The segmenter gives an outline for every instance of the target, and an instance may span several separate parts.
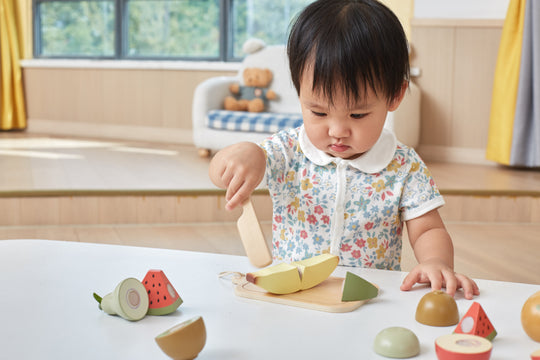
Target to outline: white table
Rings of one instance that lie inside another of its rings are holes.
[[[174,325],[201,314],[207,326],[207,344],[197,359],[247,359],[387,359],[374,353],[372,347],[374,337],[382,329],[392,326],[403,326],[413,331],[421,342],[421,354],[414,359],[436,359],[433,342],[438,336],[452,332],[455,327],[431,327],[417,323],[414,319],[417,303],[429,289],[421,287],[409,292],[400,292],[399,287],[404,273],[366,269],[338,268],[334,275],[343,276],[348,269],[381,287],[380,296],[351,313],[327,313],[236,297],[231,282],[217,277],[220,272],[230,270],[244,272],[255,270],[244,257],[158,249],[38,240],[2,240],[0,244],[0,359],[168,359],[153,340],[155,336]],[[531,352],[540,348],[540,344],[529,339],[521,327],[520,310],[526,299],[540,289],[537,285],[478,280],[482,295],[474,299],[482,305],[498,332],[493,344],[492,360],[528,359]],[[123,278],[134,277],[142,280],[148,269],[162,269],[185,301],[177,311],[169,316],[148,316],[137,322],[130,322],[116,316],[110,316],[99,310],[92,293],[103,295],[111,291]],[[472,303],[459,294],[455,296],[462,317]]]

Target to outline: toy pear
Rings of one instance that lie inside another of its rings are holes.
[[[102,298],[94,292],[94,298],[99,302],[99,308],[108,314],[113,315],[117,315],[127,320],[133,321],[137,321],[143,318],[148,313],[149,301],[148,296],[145,288],[140,281],[134,278],[127,278],[118,284],[114,291]]]

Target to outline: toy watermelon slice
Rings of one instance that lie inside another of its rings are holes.
[[[181,305],[183,301],[162,270],[149,270],[142,282],[147,291],[149,299],[148,315],[165,315],[173,312]]]
[[[458,325],[454,331],[454,333],[468,334],[480,336],[490,341],[494,339],[497,333],[481,306],[478,302],[473,302],[473,303],[467,312],[463,317]]]

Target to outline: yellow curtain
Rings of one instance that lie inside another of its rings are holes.
[[[379,0],[384,4],[393,11],[400,21],[404,29],[406,35],[409,40],[411,39],[411,20],[414,15],[414,0]]]
[[[23,85],[22,72],[19,61],[25,57],[26,45],[26,32],[29,27],[28,20],[28,3],[23,0],[0,0],[0,130],[13,130],[26,128],[26,116]]]
[[[520,69],[524,20],[525,16],[526,0],[511,0],[508,9],[504,24],[499,49],[494,80],[490,118],[490,122],[486,158],[506,165],[510,165],[510,160],[513,134],[514,116],[516,109]]]

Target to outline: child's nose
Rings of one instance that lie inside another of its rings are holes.
[[[334,138],[344,138],[350,136],[350,129],[346,122],[342,120],[338,119],[333,119],[330,121],[329,128],[329,136],[333,137]]]

